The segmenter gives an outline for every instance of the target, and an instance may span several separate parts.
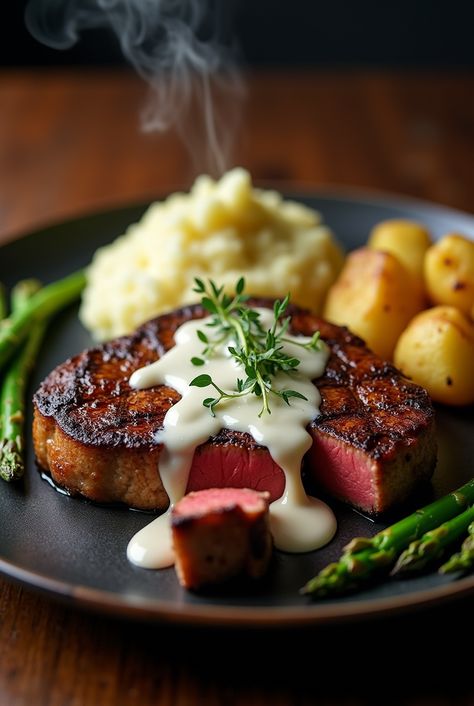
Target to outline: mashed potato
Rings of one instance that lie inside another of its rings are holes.
[[[246,277],[246,291],[254,295],[283,296],[290,291],[292,301],[319,313],[327,290],[334,281],[342,265],[343,253],[330,231],[322,222],[319,214],[299,203],[284,200],[278,192],[253,188],[249,173],[237,167],[216,181],[207,176],[199,176],[189,194],[178,193],[151,205],[138,223],[131,225],[125,233],[109,245],[98,250],[88,270],[88,283],[84,292],[80,315],[82,321],[96,339],[104,339],[131,332],[136,326],[158,314],[197,300],[198,296],[193,291],[194,277],[211,278],[217,283],[232,288],[240,276]]]

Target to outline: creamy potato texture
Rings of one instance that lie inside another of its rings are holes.
[[[290,291],[292,301],[320,314],[325,294],[342,267],[343,254],[332,233],[322,222],[320,214],[299,203],[286,200],[276,191],[262,190],[253,187],[249,173],[240,167],[227,172],[218,182],[204,175],[197,178],[190,192],[173,194],[162,202],[152,203],[139,222],[130,226],[125,234],[97,251],[88,270],[88,283],[84,292],[80,313],[81,320],[96,339],[105,339],[131,332],[136,326],[161,313],[198,300],[198,295],[193,292],[194,277],[210,278],[232,290],[240,275],[246,277],[246,291],[258,296],[283,296]]]

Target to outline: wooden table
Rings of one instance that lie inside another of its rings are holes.
[[[461,638],[472,641],[473,598],[401,616],[352,624],[323,626],[307,630],[237,631],[128,623],[70,608],[2,580],[0,584],[0,706],[162,705],[193,706],[198,704],[239,706],[333,704],[407,704],[415,706],[473,706],[474,688],[469,667],[473,652],[460,649]],[[348,72],[259,73],[248,78],[248,93],[232,162],[248,168],[256,180],[310,188],[331,184],[390,191],[431,200],[468,211],[474,211],[473,157],[474,153],[474,75],[470,73],[366,73]],[[140,81],[128,73],[31,70],[0,72],[0,243],[43,224],[126,202],[142,202],[175,187],[188,188],[196,173],[185,148],[173,134],[147,135],[139,131],[139,114],[146,92]]]

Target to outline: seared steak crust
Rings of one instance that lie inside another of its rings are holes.
[[[44,380],[34,397],[35,416],[33,428],[36,454],[39,465],[50,471],[54,479],[73,494],[79,493],[98,501],[119,501],[142,509],[164,509],[168,503],[158,471],[161,446],[154,439],[167,411],[180,397],[176,391],[165,386],[135,391],[127,383],[133,371],[154,361],[174,344],[174,332],[185,321],[207,315],[199,304],[160,316],[146,323],[134,333],[84,351],[60,365]],[[315,381],[322,395],[321,414],[310,426],[315,442],[309,456],[316,480],[341,499],[372,512],[380,512],[404,498],[418,481],[431,476],[436,460],[433,407],[426,391],[403,378],[395,368],[369,351],[361,340],[344,328],[332,325],[297,307],[290,307],[293,334],[310,335],[318,328],[331,353],[324,375]],[[201,462],[201,473],[191,474],[188,490],[198,490],[206,484],[205,469],[209,466],[208,488],[219,475],[218,484],[235,485],[236,469],[231,470],[232,479],[226,478],[226,468],[213,469],[216,460],[243,456],[252,467],[253,481],[244,473],[243,484],[264,491],[264,478],[273,477],[272,499],[282,493],[283,475],[264,449],[248,434],[222,430],[197,450],[195,460]],[[339,455],[350,454],[356,473],[366,473],[366,493],[360,498],[343,487],[345,473],[352,488],[357,479],[346,473],[344,462],[334,478],[333,449]],[[251,302],[252,306],[273,306],[271,301],[258,299]]]

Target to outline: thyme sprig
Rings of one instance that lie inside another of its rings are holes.
[[[270,403],[270,395],[281,397],[289,406],[291,398],[308,399],[295,389],[274,389],[274,379],[279,372],[290,373],[296,371],[300,363],[299,359],[286,353],[283,344],[290,342],[308,350],[321,350],[320,331],[315,332],[309,342],[304,343],[285,337],[291,321],[290,315],[284,318],[290,299],[289,293],[283,300],[276,300],[273,307],[274,320],[270,329],[265,330],[261,322],[259,312],[246,305],[249,296],[244,294],[245,284],[244,278],[239,278],[233,296],[225,293],[223,287],[219,287],[210,279],[207,285],[200,279],[196,277],[194,291],[202,295],[201,304],[210,313],[210,320],[205,326],[214,329],[212,337],[207,335],[201,328],[197,332],[198,338],[205,345],[200,357],[192,357],[192,363],[197,366],[202,366],[224,343],[229,343],[228,351],[244,370],[246,379],[236,379],[236,389],[233,393],[222,390],[207,373],[199,375],[190,382],[190,386],[205,387],[212,386],[219,396],[204,398],[203,403],[215,417],[215,408],[222,400],[236,398],[251,394],[262,398],[262,406],[259,416],[265,413],[271,414]]]

